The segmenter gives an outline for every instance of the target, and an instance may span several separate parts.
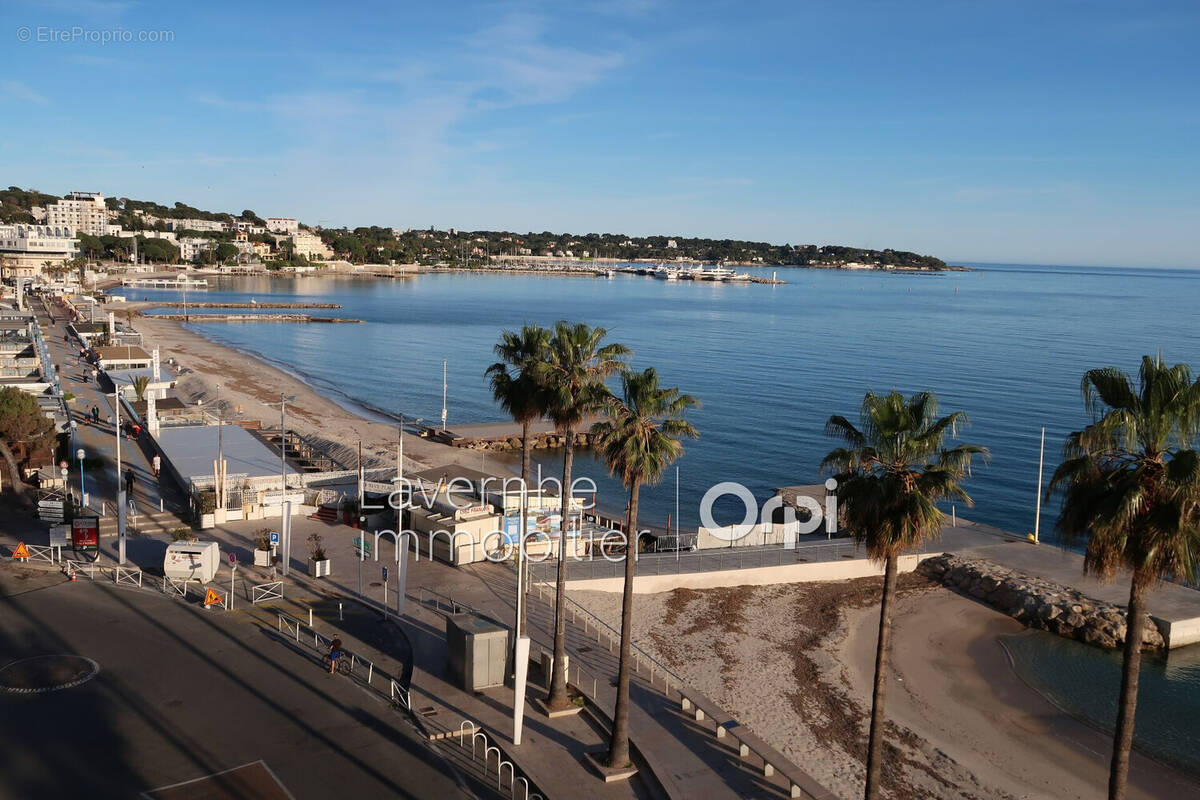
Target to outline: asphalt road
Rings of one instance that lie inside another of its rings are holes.
[[[87,582],[63,583],[61,575],[6,564],[0,575],[0,685],[5,664],[43,654],[77,654],[94,660],[101,668],[94,678],[71,688],[36,694],[0,693],[0,798],[124,798],[261,761],[261,765],[231,775],[221,794],[164,793],[160,795],[218,798],[281,796],[298,798],[470,798],[441,757],[417,736],[410,724],[382,700],[343,676],[327,676],[311,654],[294,648],[242,615],[203,610],[166,597]],[[287,791],[273,794],[244,787],[273,778]],[[231,778],[248,775],[242,788]]]

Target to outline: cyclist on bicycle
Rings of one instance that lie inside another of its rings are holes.
[[[334,673],[338,664],[338,660],[344,656],[343,644],[340,638],[335,637],[330,644],[329,650],[330,664],[330,674]]]

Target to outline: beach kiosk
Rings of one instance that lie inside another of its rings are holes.
[[[163,568],[165,577],[178,580],[197,580],[206,583],[213,579],[220,565],[220,555],[218,542],[175,542],[167,546]]]

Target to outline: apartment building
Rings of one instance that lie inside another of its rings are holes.
[[[73,191],[57,202],[46,206],[44,224],[51,227],[64,227],[73,232],[82,232],[95,236],[105,236],[108,222],[108,214],[103,195],[99,193]]]
[[[40,276],[44,265],[56,266],[78,255],[78,242],[73,229],[63,226],[17,224],[13,225],[0,225],[0,274],[7,278]]]

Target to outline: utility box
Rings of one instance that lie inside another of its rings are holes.
[[[503,685],[507,660],[508,628],[469,613],[448,616],[446,622],[447,656],[447,666],[451,682],[470,692]]]
[[[220,565],[220,555],[218,542],[175,542],[168,545],[164,558],[164,576],[171,579],[196,580],[206,583],[213,579]]]

